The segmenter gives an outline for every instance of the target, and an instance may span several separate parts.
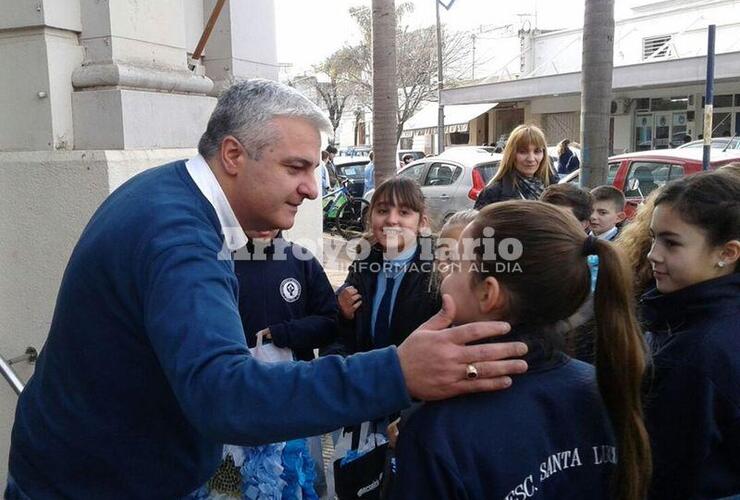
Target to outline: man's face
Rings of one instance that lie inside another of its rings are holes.
[[[593,206],[593,211],[590,220],[590,227],[594,234],[598,236],[611,230],[615,227],[617,223],[622,221],[625,217],[624,211],[618,210],[614,203],[608,200],[603,201],[594,201]]]
[[[276,229],[287,229],[293,226],[298,207],[306,198],[315,199],[318,194],[314,170],[319,163],[320,153],[320,134],[309,121],[299,118],[277,117],[271,122],[278,134],[278,140],[262,149],[257,158],[253,158],[256,152],[250,152],[252,157],[244,153],[239,160],[240,168],[229,200],[237,218],[245,231],[249,230],[264,231]]]

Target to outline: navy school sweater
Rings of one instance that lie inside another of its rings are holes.
[[[700,283],[669,294],[662,294],[654,289],[643,296],[641,304],[643,319],[649,332],[647,337],[653,360],[646,383],[645,418],[651,441],[654,466],[650,499],[688,498],[693,499],[719,498],[740,495],[740,272]]]
[[[426,404],[412,415],[401,430],[397,448],[397,475],[394,480],[391,497],[398,500],[423,498],[507,500],[579,498],[593,500],[610,498],[609,482],[616,462],[615,443],[609,419],[596,385],[594,368],[590,365],[570,358],[559,352],[547,356],[530,343],[529,372],[514,378],[512,388],[503,391],[460,397],[445,401]],[[513,332],[505,337],[507,341],[522,340]]]
[[[249,348],[256,345],[256,332],[269,327],[274,345],[292,349],[297,359],[309,361],[314,358],[313,349],[327,345],[336,338],[336,319],[338,308],[336,297],[324,270],[316,259],[307,249],[279,237],[270,244],[250,243],[235,254],[235,271],[239,286],[239,312]]]
[[[193,491],[211,476],[220,460],[221,443],[256,445],[316,434],[399,411],[410,403],[394,347],[346,358],[333,356],[311,362],[264,364],[250,357],[237,306],[237,281],[230,261],[217,258],[222,249],[221,229],[215,211],[188,174],[182,161],[140,173],[110,195],[91,218],[72,254],[62,280],[48,338],[33,375],[19,399],[12,434],[9,470],[21,489],[32,498],[179,498]]]

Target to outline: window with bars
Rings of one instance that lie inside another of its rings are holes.
[[[650,58],[652,59],[669,57],[673,55],[671,43],[672,35],[662,35],[660,36],[649,37],[643,39],[643,60]]]

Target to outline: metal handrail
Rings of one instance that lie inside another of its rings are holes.
[[[24,387],[24,385],[19,378],[8,362],[4,357],[0,356],[0,371],[5,379],[17,395],[20,395]]]
[[[18,396],[24,388],[24,385],[12,367],[12,365],[21,362],[34,363],[38,356],[37,350],[33,347],[27,347],[25,353],[12,359],[6,360],[4,357],[0,356],[0,371],[5,379]]]

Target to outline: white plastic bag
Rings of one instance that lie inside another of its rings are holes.
[[[256,335],[256,346],[250,349],[252,356],[261,361],[268,362],[293,361],[293,353],[291,349],[287,348],[280,348],[271,343],[263,343],[264,336],[267,331],[266,329],[259,331]]]

